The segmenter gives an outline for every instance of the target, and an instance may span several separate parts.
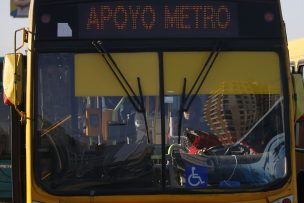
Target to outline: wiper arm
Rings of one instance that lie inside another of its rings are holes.
[[[221,44],[220,40],[219,42],[217,42],[209,56],[197,78],[191,89],[187,95],[185,99],[185,103],[184,103],[186,106],[187,102],[189,103],[188,104],[185,109],[185,111],[188,111],[193,101],[200,90],[204,82],[213,66],[213,65],[217,58],[220,52]],[[197,89],[196,90],[194,95],[192,97],[191,95],[198,82],[202,76],[202,75],[206,68],[207,68],[206,74],[203,77]],[[191,96],[190,101],[188,102],[190,96]],[[210,60],[212,60],[211,62],[210,64]],[[208,65],[208,69],[207,67]]]
[[[192,95],[190,100],[186,108],[185,107],[185,111],[188,111],[192,103],[199,92],[204,82],[213,66],[213,65],[217,58],[220,52],[220,50],[217,50],[217,51],[207,71],[199,85],[195,93],[195,94]],[[190,95],[191,94],[187,95],[190,96]]]
[[[178,144],[180,144],[180,137],[181,133],[182,121],[184,109],[185,96],[186,86],[186,82],[187,82],[186,78],[184,78],[183,89],[182,93],[180,106],[179,111],[179,115],[178,130]]]
[[[185,91],[184,93],[185,89],[186,82],[184,78],[184,84],[180,108],[180,116],[184,116],[181,114],[185,111],[187,112],[189,109],[192,103],[199,92],[204,82],[213,66],[220,52],[221,47],[221,43],[222,42],[218,41],[213,48],[212,52],[209,55],[203,67],[195,81],[189,92],[185,98],[184,99]],[[180,122],[178,128],[178,143],[180,144],[181,125],[182,117],[179,118]],[[206,68],[207,68],[207,70],[201,81],[198,86],[193,96],[191,96],[192,93],[197,85],[203,74]]]
[[[140,107],[140,102],[137,97],[134,91],[123,74],[122,73],[117,64],[112,57],[109,52],[105,50],[103,46],[101,41],[98,41],[97,43],[93,41],[92,44],[101,55],[106,62],[111,71],[114,75],[117,80],[123,89],[125,93],[126,93],[129,100],[137,112],[139,112],[141,111],[139,105]],[[111,64],[111,62],[114,66],[114,69]],[[125,83],[127,86],[127,87],[123,84]],[[129,90],[132,94],[132,97],[130,93]],[[121,79],[122,77],[122,81]]]
[[[97,43],[93,41],[92,43],[93,45],[96,49],[101,54],[103,58],[106,62],[111,71],[127,95],[128,98],[131,103],[137,112],[139,112],[143,113],[146,131],[147,135],[147,139],[148,143],[150,143],[148,125],[147,123],[146,112],[144,105],[143,95],[140,80],[140,78],[137,78],[138,85],[140,97],[140,101],[137,97],[134,90],[132,88],[126,78],[123,74],[119,68],[117,64],[109,52],[105,50],[105,49],[102,45],[102,41],[98,41]],[[113,64],[114,68],[112,67],[111,63]],[[124,84],[125,82],[126,86]]]
[[[209,55],[206,62],[205,63],[202,69],[196,79],[188,94],[185,99],[186,100],[188,100],[189,96],[191,95],[194,89],[197,84],[203,73],[210,61],[214,54],[219,48],[220,42],[217,42],[213,48],[211,53]]]

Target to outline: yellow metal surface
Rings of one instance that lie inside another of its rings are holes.
[[[33,95],[32,88],[33,79],[32,76],[32,51],[31,53],[34,37],[32,33],[33,33],[33,26],[35,22],[33,20],[33,5],[35,0],[31,0],[29,16],[28,15],[29,29],[28,43],[27,62],[27,68],[26,89],[26,115],[31,118],[34,118],[32,114],[33,113],[32,98],[32,93]],[[25,140],[26,146],[25,145],[26,155],[26,202],[28,203],[32,203],[32,182],[34,182],[32,173],[32,144],[31,146],[32,140],[32,131],[34,124],[34,119],[31,119],[26,121],[26,136]]]
[[[280,94],[281,85],[279,67],[279,59],[277,54],[273,52],[221,52],[214,64],[200,92],[209,94],[221,92],[223,94]],[[201,70],[210,53],[211,52],[168,52],[164,54],[165,94],[180,94],[182,90],[184,76],[187,81],[187,93],[190,89]]]
[[[126,94],[105,61],[100,54],[75,54],[75,96],[125,96]],[[159,95],[159,72],[158,57],[157,53],[113,53],[112,56],[123,74],[137,95],[139,95],[137,80],[137,76],[141,79],[142,90],[144,95]]]
[[[278,190],[263,192],[241,193],[212,194],[167,194],[145,195],[120,195],[98,196],[56,196],[47,194],[44,192],[34,184],[33,187],[33,200],[41,202],[54,203],[143,203],[141,202],[150,203],[160,202],[165,203],[170,203],[174,202],[176,203],[193,202],[216,203],[270,203],[280,198],[288,196],[292,194],[292,190],[288,184],[282,188]]]

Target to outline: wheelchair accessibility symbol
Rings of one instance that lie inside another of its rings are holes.
[[[200,187],[202,188],[207,187],[208,176],[207,175],[208,171],[207,167],[191,165],[192,166],[186,166],[186,186],[189,187]]]

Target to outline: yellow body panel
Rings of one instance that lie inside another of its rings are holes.
[[[181,195],[175,194],[141,195],[121,195],[99,196],[53,196],[48,194],[44,192],[38,187],[34,183],[33,192],[33,200],[41,202],[54,203],[143,203],[141,202],[150,203],[160,202],[167,203],[173,203],[171,202],[180,203],[188,202],[217,203],[267,203],[272,202],[283,197],[289,196],[293,191],[288,184],[282,188],[278,190],[267,192],[246,193],[242,193],[212,194],[179,194]]]
[[[33,81],[31,75],[32,77],[32,59],[31,61],[32,55],[31,48],[33,43],[34,37],[31,33],[33,33],[33,24],[36,22],[33,22],[33,12],[29,12],[29,17],[28,15],[29,21],[29,28],[28,28],[30,32],[29,34],[28,45],[29,49],[27,53],[27,68],[26,89],[26,115],[31,118],[33,118],[32,111],[33,113],[32,96],[33,92],[32,91],[32,83]],[[32,182],[34,182],[32,178],[32,149],[31,145],[32,141],[31,137],[32,133],[32,128],[34,125],[34,119],[29,119],[31,120],[27,120],[25,129],[26,131],[26,136],[25,140],[26,144],[25,149],[26,147],[26,191],[26,202],[28,203],[32,203]],[[30,5],[30,11],[33,11],[33,5],[35,0],[32,0],[32,1]]]

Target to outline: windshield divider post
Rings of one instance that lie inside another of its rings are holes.
[[[179,115],[178,130],[178,144],[180,144],[182,123],[182,120],[184,111],[185,97],[186,85],[187,81],[185,77],[183,81],[183,88],[182,93],[180,106],[179,111]]]
[[[165,105],[164,98],[165,94],[164,77],[164,56],[163,52],[158,52],[159,64],[159,79],[160,83],[159,88],[159,99],[161,118],[161,153],[162,157],[161,162],[161,178],[162,190],[165,191],[166,189],[166,170],[167,168],[166,163],[167,165],[166,158],[166,141],[165,122]]]

